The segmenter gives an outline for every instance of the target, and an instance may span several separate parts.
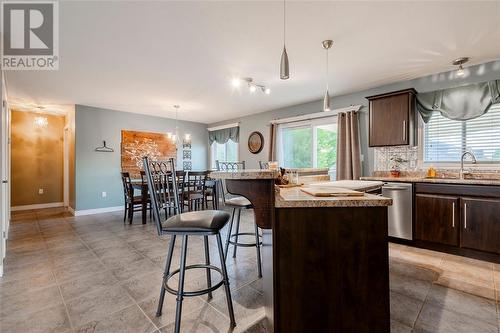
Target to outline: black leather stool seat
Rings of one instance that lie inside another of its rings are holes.
[[[242,208],[247,209],[252,207],[252,205],[250,201],[244,197],[233,197],[235,198],[226,199],[225,201],[225,205],[228,206],[235,208]]]
[[[178,233],[180,232],[188,234],[197,233],[217,232],[224,227],[229,220],[231,216],[228,212],[217,210],[206,210],[202,211],[196,211],[179,214],[171,217],[162,224],[164,233]]]

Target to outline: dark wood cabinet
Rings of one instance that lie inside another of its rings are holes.
[[[391,146],[406,145],[412,144],[414,139],[414,120],[415,98],[416,92],[413,88],[390,93],[367,97],[369,101],[369,147]]]
[[[480,185],[446,184],[415,183],[414,205],[415,209],[414,217],[415,237],[417,245],[429,248],[444,250],[448,252],[482,259],[500,263],[500,212],[500,186]]]
[[[465,197],[461,199],[461,247],[490,252],[496,253],[500,254],[500,199],[476,198]]]
[[[459,218],[459,198],[451,196],[442,196],[426,194],[415,194],[415,222],[416,238],[421,240],[433,242],[442,244],[458,246],[459,242],[460,219]]]

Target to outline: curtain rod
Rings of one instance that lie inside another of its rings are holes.
[[[239,122],[235,123],[234,123],[222,125],[213,127],[207,128],[208,131],[214,131],[224,129],[236,127],[239,127]]]
[[[351,106],[330,111],[325,111],[314,113],[297,116],[287,118],[277,119],[270,121],[273,124],[280,124],[308,120],[317,119],[335,116],[339,113],[352,111],[357,112],[361,109],[362,105],[354,105],[356,106]]]

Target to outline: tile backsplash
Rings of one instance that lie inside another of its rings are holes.
[[[394,162],[390,159],[398,158],[404,161],[399,164],[399,171],[416,171],[418,167],[418,146],[409,147],[411,146],[395,146],[393,147],[382,147],[374,148],[374,157],[375,161],[374,166],[374,171],[388,171],[393,168]]]

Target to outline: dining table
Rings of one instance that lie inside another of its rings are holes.
[[[147,224],[148,197],[149,198],[148,186],[147,182],[145,182],[141,179],[132,179],[131,181],[133,189],[140,192],[141,200],[142,224]],[[219,209],[219,195],[218,188],[220,188],[219,179],[208,179],[205,183],[206,188],[211,188],[212,192],[214,207],[215,211]]]

